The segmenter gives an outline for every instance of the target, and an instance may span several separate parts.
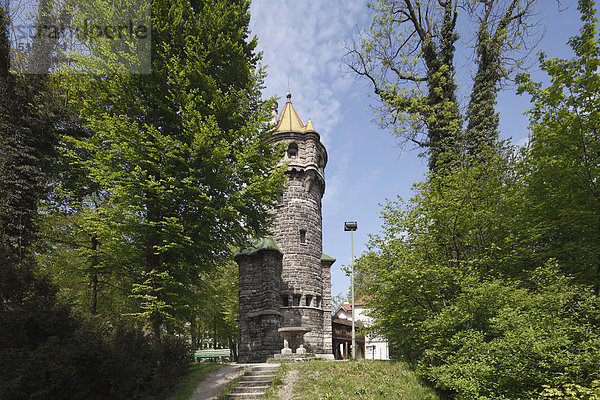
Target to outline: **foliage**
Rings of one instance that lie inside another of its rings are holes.
[[[230,259],[232,246],[243,244],[247,236],[265,234],[270,216],[265,211],[275,204],[284,179],[283,170],[274,169],[280,155],[262,140],[268,135],[269,104],[259,99],[263,75],[255,52],[256,40],[248,40],[248,1],[171,3],[158,0],[152,3],[151,73],[146,75],[69,75],[61,82],[71,110],[78,115],[84,134],[79,137],[64,137],[64,158],[72,171],[83,171],[83,185],[77,186],[68,181],[60,187],[61,202],[57,218],[65,224],[61,229],[71,232],[71,242],[56,246],[79,259],[80,279],[87,276],[93,286],[122,305],[115,313],[132,315],[158,337],[162,327],[182,332],[195,304],[209,303],[210,294],[203,300],[202,277]],[[80,55],[77,59],[86,71],[94,71],[96,63]],[[100,43],[90,43],[92,54],[114,51]],[[131,302],[120,302],[120,293],[129,294]],[[105,305],[89,309],[107,310]],[[48,234],[50,245],[56,236]],[[132,63],[139,61],[134,51]],[[116,69],[122,60],[114,60]],[[82,193],[81,186],[91,189]]]
[[[190,366],[190,347],[174,333],[184,333],[192,308],[211,307],[224,322],[222,336],[233,336],[235,311],[230,298],[237,281],[227,261],[233,245],[244,242],[248,234],[265,234],[269,220],[265,210],[275,204],[285,175],[275,167],[280,155],[262,140],[269,132],[269,103],[259,100],[263,75],[255,49],[256,40],[248,40],[249,2],[168,2],[152,1],[152,72],[148,74],[115,74],[124,59],[97,58],[116,48],[101,42],[89,42],[89,63],[75,66],[96,74],[64,74],[25,76],[8,72],[7,11],[0,6],[0,273],[0,397],[4,399],[136,399],[163,399]],[[57,64],[66,58],[46,58],[47,46],[34,46],[33,63],[43,71],[75,72]],[[109,1],[81,5],[74,17],[84,16],[88,5],[104,17],[116,11]],[[200,283],[214,274],[214,293],[205,294]],[[125,52],[132,65],[143,60]],[[221,296],[228,297],[217,306],[212,302]],[[73,58],[82,63],[87,60],[81,55]],[[127,315],[137,317],[134,324]]]
[[[600,397],[600,381],[594,381],[591,387],[584,387],[577,384],[566,384],[559,388],[554,388],[546,387],[542,393],[540,399],[546,399],[551,398],[569,400],[594,400]]]
[[[6,400],[39,398],[50,399],[101,399],[105,398],[126,399],[140,398],[160,400],[187,371],[191,360],[189,347],[181,340],[168,337],[157,343],[142,334],[136,328],[121,326],[110,328],[104,327],[93,321],[85,321],[69,314],[69,308],[56,302],[51,293],[42,299],[39,286],[35,295],[41,300],[15,312],[5,311],[2,316],[2,345],[0,351],[3,371],[0,375],[0,395]]]
[[[357,260],[357,269],[370,276],[368,293],[375,308],[373,315],[378,322],[377,328],[390,339],[396,350],[407,359],[414,362],[421,357],[424,350],[422,323],[439,312],[454,300],[461,290],[461,285],[467,277],[519,272],[510,262],[512,238],[515,220],[507,212],[516,208],[514,202],[519,193],[509,161],[512,157],[509,149],[488,155],[486,162],[475,163],[469,168],[459,168],[446,175],[432,174],[426,182],[416,185],[417,194],[409,203],[389,202],[381,212],[384,223],[381,234],[371,236],[370,251]]]
[[[520,77],[520,91],[530,93],[533,106],[529,113],[532,133],[529,154],[526,161],[528,194],[533,206],[531,224],[537,231],[540,257],[558,259],[565,272],[594,285],[596,293],[600,293],[600,233],[598,229],[600,222],[600,192],[597,184],[600,174],[600,141],[598,137],[600,122],[600,77],[598,73],[600,62],[600,46],[597,29],[597,20],[593,1],[579,1],[579,8],[582,13],[583,25],[578,36],[571,38],[569,43],[575,54],[573,59],[549,59],[544,53],[540,55],[541,68],[548,73],[552,83],[545,89],[526,75]]]
[[[133,398],[162,399],[172,388],[177,381],[189,371],[189,367],[192,360],[190,346],[181,339],[171,336],[164,336],[159,343],[155,341],[135,328],[117,327],[109,337],[107,352],[104,359],[98,360],[103,364],[111,392],[124,399]]]
[[[600,354],[597,237],[599,211],[595,189],[597,166],[598,58],[598,42],[594,10],[590,1],[580,0],[579,6],[584,24],[580,35],[569,40],[576,56],[571,60],[548,60],[542,55],[542,67],[553,77],[548,89],[521,75],[522,90],[532,93],[534,108],[530,111],[532,134],[530,146],[521,151],[498,143],[443,174],[430,174],[427,180],[415,187],[416,194],[407,204],[390,202],[383,209],[384,226],[381,233],[371,237],[369,252],[359,259],[357,265],[368,277],[376,330],[388,337],[393,348],[439,389],[455,399],[547,398],[554,396],[593,398]]]
[[[200,288],[196,296],[197,301],[191,308],[189,316],[190,322],[190,337],[195,348],[202,348],[206,345],[213,347],[228,347],[233,350],[233,354],[237,356],[237,338],[239,334],[239,327],[237,321],[239,314],[238,291],[238,266],[232,261],[218,266],[213,270],[202,274]]]
[[[527,289],[520,284],[498,279],[463,285],[461,293],[452,304],[424,323],[425,339],[427,348],[420,364],[421,372],[438,386],[454,393],[461,399],[484,398],[535,398],[543,385],[557,386],[574,382],[589,383],[598,377],[596,365],[600,359],[600,337],[597,332],[597,327],[600,322],[600,299],[596,296],[587,296],[591,288],[574,285],[571,280],[561,275],[555,264],[550,264],[535,271]]]
[[[345,295],[345,296],[341,293],[332,296],[332,302],[331,300],[332,306],[332,313],[336,312],[343,304],[343,303],[348,302],[351,297],[351,295]],[[355,283],[355,287],[357,285],[356,281]],[[351,289],[349,289],[350,293]]]
[[[534,398],[545,384],[553,388],[573,381],[584,386],[597,378],[594,365],[598,362],[598,315],[600,300],[591,287],[564,276],[555,262],[540,265],[535,263],[538,258],[531,248],[530,232],[518,230],[528,224],[522,179],[513,179],[519,170],[517,161],[507,152],[501,157],[489,157],[488,161],[444,175],[432,175],[428,181],[417,186],[418,192],[408,205],[390,203],[383,210],[385,224],[382,233],[371,238],[371,252],[358,260],[357,268],[370,275],[370,304],[376,323],[374,329],[388,338],[395,352],[418,367],[418,371],[439,388],[458,398]]]

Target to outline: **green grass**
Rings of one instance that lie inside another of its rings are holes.
[[[423,385],[416,376],[405,364],[400,362],[372,361],[330,362],[320,361],[312,361],[307,363],[289,364],[286,368],[298,370],[299,374],[293,390],[293,398],[310,400],[325,399],[338,400],[359,399],[372,400],[376,399],[387,400],[395,399],[410,400],[440,400],[433,390]]]
[[[167,400],[188,400],[198,385],[204,378],[207,374],[224,366],[224,364],[202,362],[192,364],[188,373],[178,384],[171,395]]]
[[[217,397],[217,400],[224,400],[226,399],[228,394],[231,393],[234,387],[238,385],[236,384],[242,379],[243,373],[242,374],[235,378],[230,381],[223,390]]]
[[[290,369],[289,364],[285,363],[281,363],[281,366],[277,370],[277,372],[274,377],[270,388],[265,392],[264,399],[267,400],[273,400],[278,399],[277,393],[281,386],[283,386],[285,377]]]

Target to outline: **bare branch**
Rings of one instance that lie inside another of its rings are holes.
[[[427,39],[427,35],[422,26],[417,16],[416,16],[414,8],[410,0],[404,0],[407,7],[409,11],[410,17],[413,24],[422,41],[424,41]]]

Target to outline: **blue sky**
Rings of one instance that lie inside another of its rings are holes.
[[[418,157],[418,151],[399,147],[397,141],[389,131],[381,130],[370,120],[373,116],[368,107],[377,100],[368,96],[371,90],[369,85],[348,72],[341,60],[345,52],[344,43],[354,38],[358,30],[369,27],[371,16],[364,0],[253,0],[251,10],[250,32],[258,36],[259,50],[263,52],[263,62],[267,67],[265,97],[278,96],[280,113],[289,87],[295,108],[304,122],[311,119],[328,151],[329,160],[326,169],[326,189],[323,201],[323,251],[338,260],[332,267],[332,295],[347,294],[350,280],[340,267],[351,264],[350,233],[343,230],[344,221],[358,221],[358,231],[354,233],[354,251],[356,257],[366,250],[368,235],[379,231],[382,222],[379,217],[382,203],[399,195],[406,200],[410,199],[412,185],[422,180],[426,171],[426,160]],[[567,39],[577,33],[580,23],[575,0],[564,0],[560,12],[555,0],[540,0],[544,7],[539,10],[540,28],[546,32],[530,60],[532,77],[537,80],[544,79],[537,66],[536,51],[543,50],[553,57],[570,57]],[[527,119],[523,114],[529,106],[529,96],[517,96],[510,86],[499,95],[497,109],[500,113],[501,135],[515,143],[525,143],[528,135]],[[457,74],[463,95],[467,94],[471,84],[468,78],[473,65],[457,57],[456,64]]]

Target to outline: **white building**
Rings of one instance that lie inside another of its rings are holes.
[[[387,340],[384,337],[368,333],[365,338],[364,359],[371,360],[389,360],[389,345]],[[369,309],[365,307],[364,301],[360,300],[355,303],[355,316],[356,320],[361,322],[366,328],[372,326],[373,320],[368,314]],[[352,321],[352,308],[351,304],[346,302],[342,304],[334,314],[334,318]]]

